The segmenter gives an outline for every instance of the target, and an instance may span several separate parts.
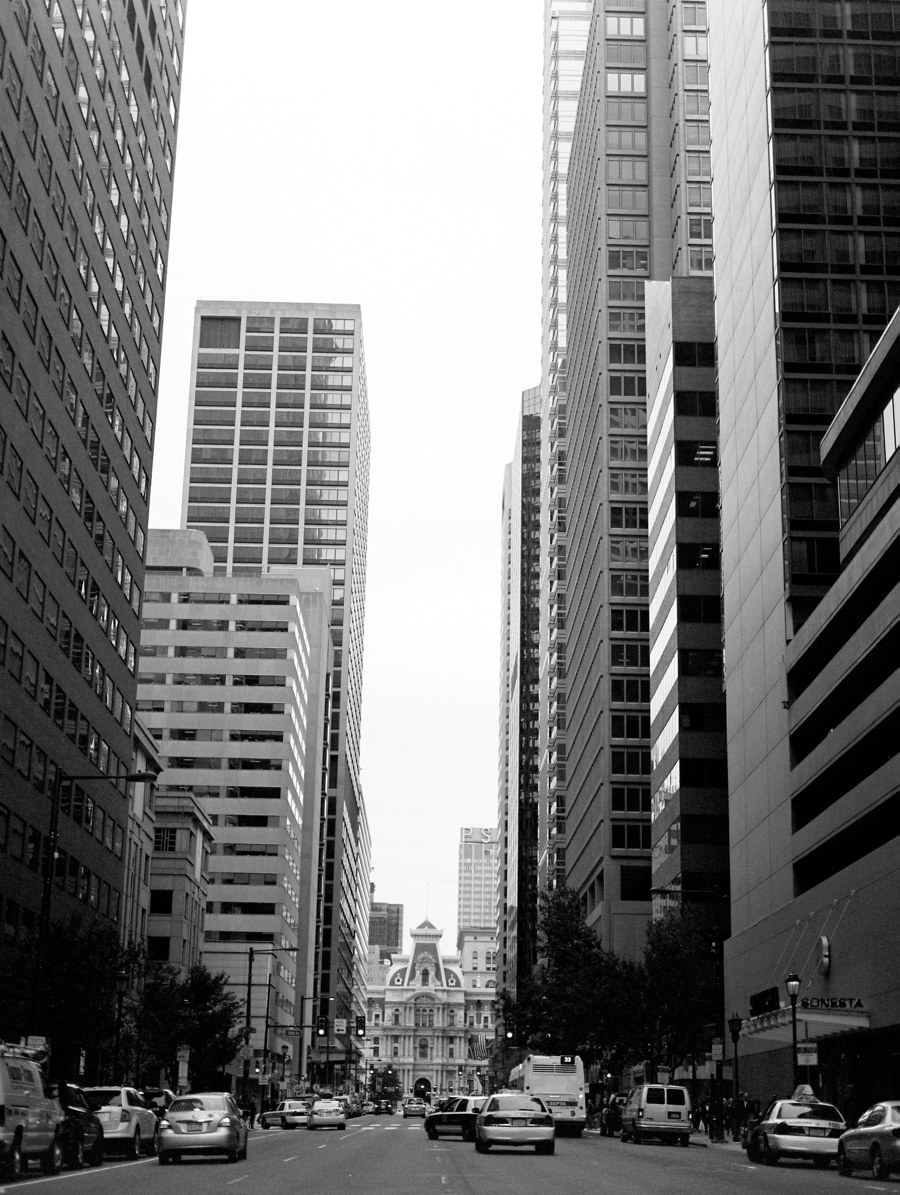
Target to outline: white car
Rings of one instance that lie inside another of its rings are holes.
[[[120,1149],[129,1159],[137,1158],[142,1151],[148,1156],[156,1156],[158,1145],[159,1122],[154,1110],[147,1106],[135,1089],[128,1087],[84,1087],[83,1092],[90,1109],[99,1119],[103,1127],[105,1150]]]
[[[309,1111],[307,1119],[307,1129],[311,1130],[322,1127],[331,1127],[341,1130],[346,1130],[346,1116],[343,1104],[338,1099],[326,1099],[324,1100],[316,1100]]]
[[[513,1147],[534,1146],[536,1153],[552,1155],[555,1151],[555,1127],[553,1117],[542,1099],[519,1092],[494,1094],[485,1101],[475,1121],[475,1150],[480,1153],[487,1153],[492,1146]]]
[[[748,1159],[773,1166],[782,1159],[810,1159],[817,1168],[827,1168],[838,1156],[839,1141],[847,1127],[841,1113],[832,1105],[819,1101],[808,1087],[802,1086],[795,1091],[793,1098],[774,1101],[751,1132],[747,1146]]]
[[[269,1129],[273,1127],[279,1127],[283,1129],[297,1128],[306,1123],[311,1104],[310,1100],[296,1099],[281,1101],[276,1109],[267,1111],[260,1114],[257,1121],[258,1127],[262,1129]]]

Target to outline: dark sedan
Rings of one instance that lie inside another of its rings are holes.
[[[393,1107],[391,1102],[387,1100],[381,1099],[376,1101],[374,1111],[374,1115],[393,1115]]]
[[[64,1116],[60,1134],[64,1160],[70,1168],[80,1170],[86,1160],[92,1166],[100,1166],[104,1159],[104,1131],[100,1120],[90,1109],[81,1088],[62,1081],[58,1086],[58,1097]]]
[[[435,1139],[440,1135],[447,1134],[460,1135],[464,1141],[475,1141],[475,1121],[484,1101],[484,1097],[460,1097],[443,1101],[440,1108],[428,1113],[425,1118],[424,1125],[427,1136],[431,1139]]]

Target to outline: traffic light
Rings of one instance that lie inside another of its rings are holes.
[[[327,1030],[327,1024],[326,1017],[322,1016],[318,1016],[316,1023],[316,1033],[318,1037],[322,1037],[326,1036]]]
[[[365,1016],[356,1016],[356,1027],[355,1032],[357,1037],[364,1037],[366,1033],[366,1020]]]
[[[507,1040],[509,1041],[513,1040],[515,1033],[515,1028],[513,1019],[509,1018],[506,1023],[505,1034]]]

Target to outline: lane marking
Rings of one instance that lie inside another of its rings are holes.
[[[317,1148],[321,1149],[329,1147],[327,1143],[324,1144],[320,1145]]]
[[[297,1159],[300,1155],[296,1155],[286,1158],[283,1159],[283,1162],[290,1162]]]
[[[229,1180],[226,1185],[233,1185],[240,1182],[245,1181],[250,1175],[243,1175],[233,1180]]]
[[[135,1161],[114,1163],[97,1168],[93,1167],[84,1169],[80,1171],[69,1171],[52,1176],[36,1177],[32,1178],[29,1174],[20,1181],[31,1185],[89,1176],[96,1178],[102,1173],[113,1173],[123,1168],[146,1164],[157,1161],[156,1157],[151,1158],[147,1157]],[[0,1195],[7,1195],[11,1188],[3,1184],[0,1188]],[[16,1188],[20,1187],[22,1183],[17,1183]]]

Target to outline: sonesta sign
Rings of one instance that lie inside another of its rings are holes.
[[[861,999],[856,997],[804,997],[799,1002],[799,1009],[804,1010],[815,1010],[828,1009],[833,1010],[864,1009],[864,1005]]]

